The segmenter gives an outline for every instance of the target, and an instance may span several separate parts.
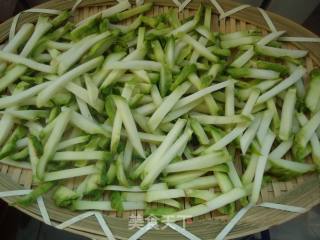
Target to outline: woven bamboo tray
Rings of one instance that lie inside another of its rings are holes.
[[[274,180],[261,191],[260,201],[273,202],[302,207],[309,209],[320,203],[320,178],[318,174],[309,174],[287,182],[278,182]],[[228,239],[239,237],[258,232],[287,221],[297,216],[298,214],[271,209],[257,207],[250,210],[236,226],[228,236]],[[214,31],[230,32],[254,28],[259,28],[266,34],[268,29],[264,19],[256,8],[250,7],[219,21],[218,12],[213,7],[212,27]],[[192,224],[187,224],[186,229],[202,239],[213,239],[226,224],[229,219],[225,216],[220,216],[215,212],[192,219]],[[32,176],[31,171],[8,166],[0,163],[0,191],[16,190],[25,188],[29,189],[32,184]],[[143,211],[127,211],[120,215],[113,212],[105,212],[105,218],[113,234],[120,239],[127,239],[138,229],[128,230],[128,218],[133,215],[143,215]],[[95,218],[90,217],[67,228],[68,231],[95,239],[106,239]],[[268,14],[278,30],[286,30],[289,36],[317,37],[315,35],[301,26],[287,19],[272,13]],[[179,17],[184,18],[193,15],[200,3],[210,4],[209,1],[192,1],[182,12],[178,12],[177,8],[171,0],[157,0],[149,15],[156,15],[166,11],[171,7],[175,8]],[[116,3],[115,1],[107,0],[91,0],[82,2],[75,14],[75,21],[79,21]],[[300,43],[298,44],[288,44],[288,48],[300,48],[310,50],[306,63],[306,67],[308,71],[316,66],[320,66],[320,43]],[[77,213],[55,207],[50,197],[45,196],[45,203],[53,225],[63,222],[77,215]],[[152,230],[145,234],[141,239],[186,239],[169,228],[162,230]],[[58,0],[48,2],[36,7],[51,9],[70,9],[76,1],[70,0]],[[42,220],[40,213],[36,204],[26,208],[15,207],[34,218]],[[0,43],[7,39],[12,19],[10,19],[0,25]],[[31,13],[24,13],[20,18],[18,26],[26,22],[34,22],[37,18],[37,14]],[[238,4],[230,1],[220,1],[221,8],[228,10],[238,6]],[[82,179],[69,181],[70,187],[76,186]],[[240,173],[242,169],[240,161],[236,158],[236,165]],[[4,198],[10,204],[15,201],[16,197]]]

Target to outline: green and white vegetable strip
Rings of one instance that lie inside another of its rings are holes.
[[[57,180],[66,179],[93,174],[98,172],[98,170],[95,165],[89,165],[87,166],[73,169],[69,169],[51,172],[45,173],[44,177],[44,181],[53,181]]]
[[[210,151],[215,151],[223,149],[224,147],[233,141],[238,137],[245,131],[247,127],[246,124],[244,127],[242,124],[237,126],[234,129],[222,138],[208,148],[203,152],[208,153],[212,152]],[[242,114],[250,114],[253,108],[253,107],[257,100],[259,95],[259,91],[253,91],[248,100],[242,111]]]
[[[176,212],[168,217],[167,218],[165,214],[162,221],[168,220],[171,222],[173,222],[184,219],[187,217],[194,217],[205,214],[221,207],[228,205],[228,204],[240,199],[241,198],[247,196],[249,191],[245,189],[241,188],[234,188],[234,189],[215,198],[203,204],[200,204],[190,208]]]
[[[21,65],[17,65],[17,66],[7,71],[6,75],[5,75],[1,78],[0,79],[0,91],[1,91],[17,80],[17,79],[25,73],[27,69],[25,66]]]
[[[217,181],[215,176],[206,176],[202,177],[196,177],[195,179],[177,184],[176,187],[176,188],[181,189],[206,189],[211,188],[217,186]],[[204,174],[202,171],[202,175]]]
[[[219,90],[226,87],[230,86],[232,83],[233,82],[229,80],[224,82],[223,82],[200,90],[195,93],[190,95],[187,97],[180,99],[175,105],[173,109],[177,109],[187,105],[211,93]]]
[[[306,71],[303,67],[298,67],[288,78],[284,80],[280,83],[268,91],[261,95],[257,101],[257,104],[262,103],[270,99],[291,86],[302,78]]]
[[[209,140],[203,128],[200,123],[196,120],[194,119],[190,119],[190,125],[198,139],[199,142],[204,145],[208,145],[209,144]]]
[[[177,221],[187,217],[194,217],[217,210],[223,213],[234,214],[237,206],[246,204],[246,197],[251,195],[251,205],[258,202],[264,178],[271,176],[280,181],[320,170],[320,147],[319,134],[320,118],[319,69],[315,69],[308,75],[304,64],[308,51],[285,49],[280,37],[286,32],[275,31],[265,36],[258,30],[249,30],[224,34],[211,31],[212,9],[201,5],[192,19],[180,21],[173,10],[155,17],[145,15],[152,7],[152,3],[139,3],[137,7],[132,7],[129,1],[125,0],[76,24],[69,21],[71,13],[66,11],[54,18],[40,16],[36,24],[25,23],[11,40],[0,50],[0,163],[32,170],[33,185],[39,185],[29,197],[20,201],[30,205],[35,198],[53,188],[52,198],[57,206],[70,208],[74,210],[98,210],[107,211],[144,210],[146,214],[155,213],[163,221],[170,215],[170,221]],[[74,190],[68,188],[65,180],[83,179]],[[245,168],[243,174],[238,173],[236,168],[238,159]],[[166,204],[165,208],[155,209],[152,203]],[[126,25],[121,21],[133,18],[132,24]],[[303,82],[307,78],[311,79],[307,88]],[[310,154],[311,160],[303,162]]]
[[[255,51],[259,54],[263,55],[277,58],[286,57],[297,58],[301,58],[306,56],[308,52],[303,50],[293,50],[289,49],[275,48],[266,46],[262,46],[258,45],[255,47]]]
[[[210,61],[215,62],[217,62],[218,58],[213,54],[204,46],[188,35],[185,35],[182,39],[182,40],[190,45],[201,55],[206,58]]]
[[[206,95],[204,98],[204,100],[210,113],[213,114],[217,113],[219,111],[219,107],[212,96],[210,95]],[[193,73],[188,76],[188,80],[199,90],[201,90],[203,87],[203,85],[200,78],[195,74]]]
[[[150,186],[155,180],[159,175],[164,168],[173,160],[173,158],[177,156],[179,151],[183,147],[185,146],[192,134],[192,132],[190,129],[186,129],[184,133],[177,140],[168,150],[166,154],[163,157],[158,164],[160,165],[156,168],[153,167],[155,166],[148,165],[147,168],[144,170],[145,176],[141,184],[141,188],[146,188]]]
[[[114,96],[113,98],[118,110],[123,123],[126,129],[127,134],[133,146],[138,153],[141,157],[145,158],[145,155],[144,150],[139,137],[136,125],[128,105],[126,102],[126,100],[120,97],[118,97]]]
[[[185,92],[189,89],[190,85],[191,84],[187,82],[185,83],[184,83],[173,91],[162,103],[159,107],[150,118],[148,122],[148,124],[149,128],[153,131],[157,128],[165,116],[173,107],[178,101]]]
[[[187,171],[205,169],[203,168],[208,168],[224,163],[229,160],[228,156],[223,152],[216,152],[207,155],[203,155],[195,158],[186,160],[181,162],[173,163],[167,166],[165,170],[167,173]]]
[[[90,137],[88,136],[78,136],[80,137],[71,138],[62,142],[60,142],[57,148],[57,150],[62,150],[75,145],[84,143],[89,141]]]
[[[40,63],[37,62],[31,59],[26,58],[15,54],[9,53],[3,52],[5,51],[0,51],[0,60],[1,60],[12,63],[24,65],[29,68],[40,72],[47,73],[54,73],[55,69],[51,66]]]
[[[191,117],[197,120],[202,124],[219,125],[230,124],[245,123],[251,120],[250,119],[250,118],[246,116],[242,115],[226,116],[213,116],[197,113],[199,114],[193,113],[195,114],[190,114]]]
[[[244,133],[240,138],[240,145],[242,153],[243,154],[245,154],[255,137],[260,125],[261,121],[261,116],[256,116],[255,118],[247,129]]]
[[[180,189],[170,189],[166,190],[153,190],[146,192],[145,199],[146,202],[152,202],[161,200],[178,198],[185,197],[186,195],[184,191]]]
[[[145,167],[149,165],[151,166],[159,161],[161,158],[168,150],[178,137],[186,123],[186,121],[182,119],[179,119],[168,134],[156,151],[154,152],[147,158],[144,161],[134,172],[133,176],[138,177],[143,172]]]
[[[111,34],[108,32],[106,32],[96,36],[89,36],[86,38],[77,43],[71,48],[67,51],[57,57],[58,64],[58,74],[61,75],[67,71],[74,63],[78,61],[83,54],[87,51],[96,43],[105,38],[109,36]]]
[[[229,69],[228,73],[234,78],[244,78],[263,79],[265,80],[270,79],[276,79],[279,77],[279,73],[276,72],[271,70],[258,69],[248,68],[235,68],[233,69]]]
[[[99,151],[77,151],[79,152],[73,151],[66,151],[64,152],[55,152],[57,153],[53,156],[52,161],[75,161],[80,159],[85,160],[105,160],[109,158],[111,158],[111,154],[109,152]]]
[[[284,141],[288,140],[291,136],[292,126],[293,122],[294,112],[296,100],[296,89],[289,89],[286,94],[284,100],[282,109],[280,126],[279,133],[279,138]]]
[[[56,150],[58,143],[60,140],[68,124],[71,117],[71,110],[68,110],[64,112],[60,114],[60,115],[55,122],[55,124],[49,137],[44,147],[44,153],[39,160],[38,164],[37,165],[37,176],[39,179],[43,179],[46,171],[46,167],[49,160],[50,161],[54,154]]]
[[[271,132],[270,131],[264,139],[264,143],[261,149],[261,156],[258,158],[257,163],[255,174],[255,178],[254,179],[252,192],[250,201],[254,204],[258,201],[261,188],[263,175],[265,170],[267,159],[268,161],[268,155],[275,139],[275,135]]]
[[[262,117],[261,122],[259,126],[259,128],[257,132],[257,136],[258,140],[261,145],[263,144],[264,139],[266,136],[272,120],[273,116],[274,113],[270,110],[267,110],[263,113]]]
[[[309,141],[310,141],[316,130],[319,127],[320,123],[320,111],[319,111],[308,121],[307,121],[295,136],[294,141],[294,154],[297,159],[298,160],[302,160],[304,156],[303,156],[306,149],[305,149]]]
[[[91,120],[76,112],[71,110],[71,120],[70,118],[71,123],[79,129],[80,129],[89,134],[100,134],[105,136],[108,137],[111,135],[109,131],[107,131],[104,127],[93,120]],[[62,109],[67,111],[70,109]]]
[[[37,96],[37,104],[40,108],[42,106],[53,97],[53,95],[57,93],[63,86],[69,82],[85,73],[86,73],[93,69],[97,68],[100,64],[102,60],[102,57],[98,57],[96,58],[91,60],[71,70],[60,77],[53,82]]]
[[[320,84],[320,70],[318,69],[316,69],[311,72],[311,77],[307,93],[305,98],[305,102],[306,106],[311,112],[315,112],[318,108],[320,103],[320,95],[318,91]]]
[[[236,59],[232,62],[231,66],[233,67],[240,68],[244,66],[254,55],[254,49],[255,48],[251,47],[250,48]]]

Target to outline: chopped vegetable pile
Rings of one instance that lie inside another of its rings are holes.
[[[165,220],[167,215],[171,216],[170,221],[182,220],[183,216],[194,217],[216,210],[223,214],[233,215],[236,211],[236,201],[243,205],[257,204],[262,186],[272,177],[285,180],[320,169],[320,69],[314,69],[309,75],[309,84],[305,87],[304,80],[307,73],[303,65],[308,51],[286,49],[278,38],[286,32],[274,32],[265,36],[257,29],[228,33],[211,32],[211,8],[201,6],[192,18],[180,20],[173,9],[161,15],[153,17],[145,15],[153,7],[151,2],[132,8],[126,0],[76,24],[69,20],[71,13],[66,11],[53,18],[40,16],[36,24],[25,23],[0,52],[0,81],[1,99],[0,142],[1,146],[0,157],[2,163],[32,170],[34,189],[31,194],[19,200],[18,204],[29,205],[42,195],[52,190],[52,197],[57,206],[78,210],[100,210],[121,212],[127,210],[144,209],[145,214],[155,215]],[[243,172],[236,168],[234,162],[239,156],[244,167]],[[68,182],[73,179],[80,183],[72,190]],[[164,207],[153,208],[151,203],[161,203]],[[122,21],[132,19],[132,23],[125,25]]]

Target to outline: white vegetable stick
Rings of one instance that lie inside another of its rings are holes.
[[[95,83],[94,83],[92,78],[87,74],[84,75],[85,82],[87,89],[89,100],[93,106],[94,104],[94,102],[98,99],[99,91],[99,90]]]
[[[45,82],[45,83],[40,84],[18,93],[10,96],[7,96],[0,98],[0,107],[1,109],[16,105],[17,105],[26,100],[34,96],[40,92],[42,90],[49,85],[49,82]]]
[[[190,0],[185,0],[179,7],[179,12],[183,11],[187,5],[192,1]]]
[[[270,151],[273,143],[275,139],[275,135],[271,132],[269,132],[265,138],[261,149],[261,155],[258,160],[258,163],[256,169],[252,193],[250,201],[251,203],[256,204],[259,198],[261,188],[262,184],[262,180],[264,173],[269,154]]]
[[[234,67],[240,68],[244,66],[254,55],[255,53],[254,54],[254,49],[255,48],[251,47],[249,49],[237,58],[231,63],[231,66]]]
[[[185,218],[189,218],[199,216],[219,208],[227,205],[241,198],[246,196],[248,193],[246,189],[240,188],[234,188],[234,189],[226,193],[224,193],[213,199],[209,201],[202,204],[197,205],[168,215],[164,215],[161,220],[166,220],[166,217],[169,222],[173,222],[185,219]]]
[[[149,223],[145,225],[136,232],[129,238],[127,239],[130,240],[137,240],[141,238],[141,236],[142,236],[150,230],[155,226],[157,225],[157,222],[149,222]]]
[[[48,14],[57,15],[61,13],[61,11],[60,10],[50,9],[45,9],[31,8],[33,9],[28,9],[23,11],[23,12],[18,13],[13,19],[11,25],[9,33],[9,39],[10,41],[14,39],[16,28],[20,15],[24,12],[37,13],[44,13]]]
[[[93,174],[98,172],[98,170],[95,165],[88,165],[88,166],[70,169],[61,170],[52,172],[47,172],[44,177],[44,181],[48,182],[49,181],[54,181],[63,179],[67,179],[81,176],[85,176]]]
[[[150,134],[142,132],[138,132],[139,138],[142,140],[140,141],[155,143],[160,143],[164,140],[165,136],[164,135]],[[110,134],[112,130],[112,126],[109,125],[105,123],[105,124],[102,125],[103,130],[104,129],[106,136],[109,136],[110,138]],[[121,131],[121,136],[127,137],[127,133],[125,131]]]
[[[174,223],[166,223],[166,225],[170,227],[172,229],[176,231],[190,240],[201,240],[201,239],[185,229],[178,225]]]
[[[5,158],[0,160],[0,163],[3,164],[14,167],[24,169],[32,170],[31,164],[28,162],[18,161],[12,160],[8,158]]]
[[[260,8],[258,8],[259,11],[265,20],[268,26],[272,32],[276,32],[277,30],[272,21],[264,9]]]
[[[287,205],[274,203],[268,202],[264,202],[260,204],[257,206],[262,207],[274,209],[285,211],[296,213],[304,213],[308,210],[305,208],[299,207]]]
[[[251,5],[244,4],[239,6],[238,6],[226,12],[225,12],[219,16],[220,21],[221,20],[240,11],[249,7],[251,7]]]
[[[246,116],[242,115],[226,116],[214,116],[205,114],[197,113],[191,113],[190,116],[198,121],[202,124],[219,125],[232,124],[245,123],[251,120],[250,119],[250,118]]]
[[[81,99],[77,97],[76,96],[76,100],[81,114],[82,115],[87,118],[91,120],[93,120],[93,118],[88,107],[87,103]]]
[[[256,43],[258,44],[256,45],[264,46],[268,44],[274,40],[278,38],[286,32],[284,31],[278,31],[276,32],[272,32],[264,37]]]
[[[163,119],[183,95],[190,87],[192,85],[188,82],[185,82],[174,90],[162,103],[158,108],[153,114],[149,120],[148,123],[149,128],[153,131],[157,128]]]
[[[214,0],[210,0],[210,1],[214,6],[216,8],[220,15],[223,15],[224,13],[224,11],[220,4],[219,5],[218,1]]]
[[[197,100],[205,96],[206,95],[219,90],[225,88],[233,83],[233,81],[229,80],[222,82],[211,86],[200,90],[195,93],[181,99],[177,102],[173,108],[174,110],[180,108]]]
[[[1,60],[13,63],[20,64],[24,65],[31,69],[41,72],[46,73],[54,73],[55,71],[54,67],[34,61],[34,60],[20,56],[15,54],[9,53],[2,51],[0,51],[0,58]]]
[[[250,145],[255,137],[261,121],[261,115],[255,117],[255,118],[244,133],[240,138],[240,145],[242,153],[242,154],[246,154],[247,151]]]
[[[2,145],[9,135],[14,125],[14,117],[12,115],[8,114],[5,113],[2,117],[0,121],[0,145]]]
[[[210,61],[217,62],[218,58],[208,50],[205,46],[198,42],[193,38],[188,35],[186,35],[181,39],[190,45],[197,51],[199,52],[199,54],[206,58]]]
[[[162,97],[161,97],[158,87],[155,85],[153,85],[151,89],[151,96],[155,105],[158,107],[160,106],[163,101]]]
[[[155,71],[159,72],[161,68],[161,63],[153,61],[141,60],[125,60],[121,61],[114,61],[107,64],[106,65],[106,69],[111,70],[132,70],[136,71],[141,70],[151,71]]]
[[[11,191],[8,191],[0,192],[0,198],[2,198],[14,196],[19,196],[26,195],[32,192],[32,190],[15,190]]]
[[[184,197],[186,196],[185,191],[181,189],[169,189],[167,190],[157,190],[147,191],[145,197],[145,201],[148,202],[152,202],[160,200],[177,198]]]
[[[89,134],[101,134],[107,137],[110,137],[110,132],[105,129],[103,125],[98,124],[96,121],[92,120],[91,120],[76,112],[72,110],[71,111],[71,118],[70,120],[72,124],[85,132]],[[63,111],[65,111],[69,110],[69,108],[64,108]]]
[[[129,142],[131,141],[127,141],[126,146],[124,152],[123,165],[125,170],[129,170],[130,164],[131,166],[132,159],[133,147],[131,143]]]
[[[90,35],[75,43],[70,49],[63,53],[59,55],[56,59],[58,63],[58,66],[57,71],[59,75],[63,74],[71,68],[81,57],[83,55],[95,44],[101,40],[111,35],[110,31],[106,31],[98,35],[94,34]]]
[[[48,139],[44,146],[43,150],[44,152],[39,161],[37,165],[37,176],[39,179],[43,179],[46,169],[47,163],[51,160],[52,156],[56,151],[57,146],[62,136],[65,131],[71,117],[71,112],[72,111],[68,110],[67,111],[60,113],[60,114],[56,119],[54,126]]]
[[[53,157],[52,161],[75,161],[80,159],[83,160],[102,160],[105,158],[106,154],[106,152],[104,151],[92,151],[87,150],[83,151],[72,151],[56,152]]]
[[[87,211],[89,212],[86,212],[82,214],[76,216],[72,218],[67,220],[68,221],[63,222],[58,225],[54,226],[58,229],[64,229],[82,220],[91,216],[95,215],[95,212],[91,211]]]
[[[302,66],[297,68],[296,68],[292,74],[289,77],[282,81],[277,85],[268,91],[261,95],[257,101],[257,104],[260,104],[265,102],[271,98],[278,94],[295,83],[301,79],[306,72],[306,71]]]
[[[224,152],[215,152],[208,154],[182,161],[170,164],[164,171],[168,173],[186,171],[195,170],[199,170],[212,167],[226,162],[230,159],[229,158]]]
[[[285,141],[280,144],[270,153],[269,158],[270,159],[281,159],[291,148],[293,144],[293,140],[291,139],[287,141]]]
[[[40,108],[42,106],[51,99],[54,95],[56,93],[65,85],[83,74],[96,68],[101,63],[102,59],[102,57],[98,57],[93,59],[74,68],[68,72],[61,76],[59,78],[52,82],[50,82],[50,84],[47,88],[40,92],[37,98],[37,104]]]
[[[320,38],[304,37],[281,37],[280,36],[279,41],[292,42],[311,42],[320,43]]]
[[[233,162],[234,161],[227,161],[227,163],[226,163],[229,169],[228,175],[232,183],[235,187],[242,188],[243,186],[243,185],[237,171]]]
[[[37,199],[38,206],[43,220],[45,224],[50,225],[52,225],[46,208],[42,196],[39,196]]]
[[[129,138],[132,145],[141,157],[145,158],[145,153],[143,148],[141,142],[134,119],[128,105],[124,99],[120,97],[114,97],[114,100],[117,107],[117,109],[120,115],[126,130],[128,137]]]
[[[169,112],[163,120],[162,123],[169,123],[185,114],[189,113],[190,111],[202,103],[203,101],[202,99],[198,99],[198,100],[192,102],[180,108],[178,108]]]
[[[264,139],[266,136],[272,120],[273,116],[273,112],[270,110],[268,110],[263,113],[263,114],[259,128],[257,132],[257,137],[261,145],[262,144],[263,144]]]
[[[119,12],[125,11],[126,10],[130,8],[131,6],[130,2],[128,0],[124,0],[122,1],[118,1],[118,4],[117,4],[102,11],[89,17],[84,19],[78,23],[77,23],[76,27],[80,26],[94,18],[100,15],[101,15],[102,18],[106,18],[111,16]]]
[[[294,115],[296,100],[296,90],[294,87],[293,89],[289,89],[286,94],[284,99],[282,109],[280,126],[279,133],[279,138],[284,141],[288,140],[291,136],[292,132],[292,128]]]
[[[166,154],[157,162],[158,164],[157,168],[156,168],[150,164],[144,171],[145,172],[145,176],[141,184],[141,187],[144,188],[149,187],[159,175],[164,168],[171,162],[174,157],[176,157],[179,151],[184,146],[185,146],[189,139],[192,133],[191,129],[187,129],[168,150]]]
[[[224,240],[225,238],[228,234],[243,217],[253,206],[250,204],[240,210],[231,220],[223,229],[216,237],[215,240]]]
[[[5,52],[16,53],[18,49],[21,45],[23,43],[29,38],[32,33],[34,29],[34,25],[30,23],[26,23],[24,24],[23,24],[17,33],[8,43],[2,50]]]
[[[193,20],[191,20],[187,22],[177,28],[173,30],[167,35],[171,36],[170,35],[176,36],[181,33],[185,33],[190,31],[195,27],[197,23]]]
[[[161,144],[157,149],[157,150],[150,155],[148,157],[134,172],[135,175],[139,175],[142,173],[146,166],[150,165],[151,166],[163,156],[168,150],[178,137],[186,123],[186,120],[180,119],[175,123],[175,125],[174,126],[167,135]]]
[[[133,186],[127,187],[119,186],[109,185],[105,187],[104,190],[108,191],[112,191],[129,192],[144,192],[147,190],[143,190],[139,187],[141,186]]]
[[[107,238],[107,239],[111,240],[115,240],[116,239],[112,233],[108,225],[107,225],[105,220],[101,213],[97,212],[96,211],[95,215],[99,224]]]
[[[115,81],[117,81],[124,75],[126,71],[124,70],[112,70],[107,76],[104,81],[101,85],[100,88],[104,88],[107,87]],[[145,50],[143,49],[137,49],[125,57],[124,57],[122,61],[123,61],[139,60],[143,58],[145,54]],[[110,61],[107,63],[111,62],[113,61]]]

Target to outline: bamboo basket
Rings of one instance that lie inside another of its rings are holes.
[[[309,174],[287,182],[279,182],[275,180],[270,184],[263,188],[260,197],[261,202],[265,201],[303,207],[309,210],[314,206],[320,203],[320,178],[318,174]],[[285,222],[298,216],[298,214],[259,207],[250,210],[241,220],[226,238],[230,239],[255,233]],[[247,8],[220,21],[216,10],[213,6],[212,27],[214,31],[230,32],[258,27],[266,34],[268,29],[263,18],[257,9],[253,7]],[[214,212],[192,219],[192,224],[187,224],[186,229],[202,239],[214,239],[226,224],[229,219],[225,216],[220,216]],[[16,190],[25,188],[29,189],[32,184],[32,177],[31,170],[16,168],[0,163],[0,191]],[[138,229],[128,230],[128,217],[144,214],[142,211],[127,211],[120,215],[113,212],[104,212],[105,218],[113,234],[120,239],[127,239]],[[65,230],[94,239],[107,239],[94,217],[90,217],[67,228]],[[152,11],[147,14],[154,15],[162,13],[173,7],[176,9],[179,18],[185,18],[193,15],[200,3],[209,4],[209,1],[192,1],[181,13],[171,0],[156,0]],[[287,19],[272,13],[268,14],[278,30],[286,30],[289,36],[318,37],[301,26]],[[75,14],[75,21],[79,21],[116,3],[111,0],[91,0],[82,2]],[[45,203],[53,225],[63,222],[79,214],[65,209],[57,208],[52,201],[49,196],[44,196]],[[310,51],[305,64],[308,71],[316,66],[320,66],[320,43],[297,43],[288,45],[288,47],[306,49]],[[186,239],[169,228],[162,230],[150,230],[141,239]],[[39,8],[56,9],[60,10],[69,9],[74,5],[75,1],[71,0],[55,0],[36,6]],[[14,206],[34,218],[42,220],[37,204],[24,208]],[[0,43],[7,39],[12,19],[10,19],[0,25]],[[24,13],[19,20],[18,27],[25,22],[34,22],[39,14],[31,13]],[[230,1],[220,1],[222,8],[228,10],[238,6],[238,4]],[[3,199],[11,205],[15,200],[16,196]],[[242,172],[241,162],[236,158],[237,171]],[[79,181],[75,180],[69,183],[71,187],[76,186]]]

